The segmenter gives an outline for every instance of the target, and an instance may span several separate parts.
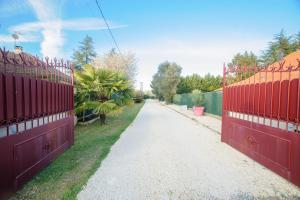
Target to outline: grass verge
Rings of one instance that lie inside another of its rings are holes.
[[[63,154],[37,175],[15,194],[11,199],[41,199],[45,200],[62,199],[76,199],[77,194],[79,193],[83,185],[87,182],[89,178],[97,169],[100,165],[102,160],[106,157],[109,152],[112,145],[117,141],[121,134],[131,123],[135,118],[144,103],[140,103],[124,109],[124,111],[118,116],[108,118],[108,122],[107,125],[101,126],[98,120],[92,124],[85,126],[77,126],[75,129],[75,144]]]

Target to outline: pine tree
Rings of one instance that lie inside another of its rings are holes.
[[[96,53],[94,49],[93,42],[92,38],[91,37],[87,35],[81,43],[80,41],[80,45],[78,50],[74,51],[73,56],[73,60],[76,69],[81,70],[82,67],[87,64],[90,64],[96,56]]]
[[[263,51],[262,57],[262,63],[265,65],[271,64],[280,60],[285,56],[297,50],[297,45],[294,44],[292,40],[292,37],[285,34],[284,30],[281,30],[279,34],[275,35],[274,40],[271,42],[270,42],[268,47],[267,50]]]

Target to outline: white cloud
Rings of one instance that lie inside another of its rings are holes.
[[[54,26],[54,27],[59,26],[62,28],[60,29],[77,31],[90,30],[99,30],[106,29],[106,25],[105,25],[104,21],[98,18],[77,18],[79,19],[61,20],[41,21],[34,22],[30,22],[17,25],[10,28],[11,33],[15,31],[20,32],[32,32],[39,31],[46,28]],[[110,22],[108,22],[110,26],[112,29],[128,27],[125,25],[121,25]]]
[[[43,0],[28,0],[28,1],[32,7],[36,14],[38,19],[42,23],[53,20],[58,21],[58,23],[56,23],[51,26],[43,26],[42,29],[43,40],[41,43],[41,52],[43,56],[56,57],[60,55],[60,50],[63,45],[64,40],[63,37],[61,29],[61,23],[59,23],[59,16],[56,13],[59,11],[55,8],[55,4],[49,3],[51,1]]]
[[[36,42],[40,40],[39,34],[44,32],[42,31],[47,31],[51,27],[61,27],[62,30],[78,31],[95,30],[105,30],[106,28],[104,21],[98,18],[79,18],[77,19],[63,20],[43,21],[29,22],[13,26],[8,29],[11,34],[15,32],[20,33],[18,41],[21,42]],[[5,43],[14,42],[14,39],[9,35],[0,35],[0,42]],[[111,29],[124,28],[128,25],[120,25],[112,22],[108,22]],[[53,42],[64,42],[59,38],[54,38]],[[50,33],[44,33],[45,34],[52,34]],[[57,33],[56,35],[62,35]],[[52,40],[53,38],[48,38]]]
[[[31,22],[18,25],[11,28],[11,32],[18,31],[16,32],[36,34],[37,32],[41,32],[43,36],[43,40],[41,43],[41,52],[43,56],[56,57],[60,57],[62,54],[61,50],[64,44],[64,39],[62,30],[71,30],[75,31],[92,30],[96,30],[105,29],[105,25],[103,21],[99,19],[95,18],[86,18],[66,20],[62,20],[59,15],[62,2],[45,0],[27,0],[30,4],[35,12],[39,21],[35,22]],[[112,28],[121,28],[126,26],[124,25],[120,25],[109,22]]]
[[[35,42],[40,41],[40,33],[43,37],[41,45],[42,54],[45,56],[54,57],[61,56],[61,49],[64,43],[64,39],[63,37],[62,30],[78,31],[97,30],[105,30],[106,26],[104,21],[98,18],[79,18],[75,19],[63,20],[58,19],[50,20],[45,20],[25,23],[13,26],[9,28],[9,32],[12,33],[16,32],[20,34],[19,42]],[[14,42],[13,38],[9,35],[0,35],[0,42],[3,43]],[[109,22],[110,28],[114,29],[127,27],[127,25],[121,25],[113,22]]]
[[[43,40],[41,44],[42,54],[45,56],[53,57],[60,56],[61,53],[60,50],[64,43],[63,35],[62,34],[62,30],[78,31],[95,30],[105,30],[106,26],[104,21],[98,18],[80,18],[76,19],[62,20],[57,19],[53,20],[29,22],[13,26],[9,28],[9,32],[13,33],[16,32],[21,34],[18,42],[36,42],[40,40],[40,32],[43,36]],[[0,35],[0,42],[3,43],[14,42],[14,39],[9,35]],[[127,25],[122,25],[111,22],[108,22],[111,29],[114,29],[127,27]]]
[[[26,34],[27,35],[21,34],[23,35],[19,35],[19,37],[18,41],[21,42],[31,42],[38,41],[39,39],[38,37],[34,35]],[[0,43],[11,43],[15,41],[11,35],[0,35]]]

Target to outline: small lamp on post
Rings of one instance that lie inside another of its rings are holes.
[[[15,53],[18,54],[22,53],[23,49],[23,47],[21,46],[15,46]]]
[[[14,45],[15,53],[18,54],[22,53],[23,49],[23,47],[18,45],[16,45],[17,41],[19,38],[19,34],[17,33],[13,33],[12,36],[15,41]]]

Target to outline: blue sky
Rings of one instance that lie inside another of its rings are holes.
[[[144,82],[145,88],[149,90],[149,84],[158,64],[166,60],[174,61],[182,66],[184,75],[193,73],[204,74],[208,73],[221,74],[222,70],[222,63],[230,61],[233,55],[244,50],[250,50],[258,54],[265,48],[274,35],[283,29],[290,35],[300,31],[300,0],[251,0],[245,1],[230,0],[226,1],[216,0],[207,1],[195,0],[122,0],[99,0],[122,52],[132,52],[136,54],[139,73],[137,79],[137,83]],[[23,46],[25,51],[42,56],[70,58],[73,51],[86,34],[93,37],[98,55],[105,53],[114,47],[113,43],[101,19],[94,0],[0,0],[0,46],[13,49],[13,41],[10,36],[15,30],[22,34],[19,43]]]

